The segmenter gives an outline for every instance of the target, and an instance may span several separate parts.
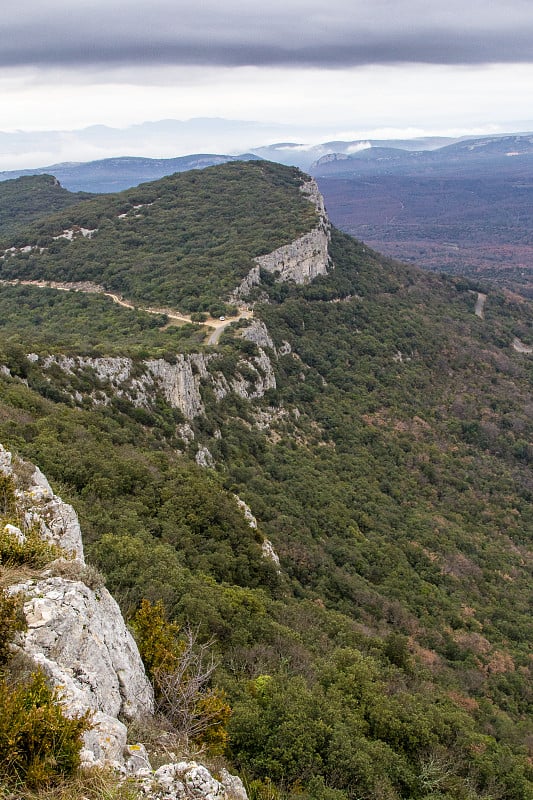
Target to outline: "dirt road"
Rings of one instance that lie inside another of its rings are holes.
[[[174,309],[137,306],[126,300],[122,296],[112,292],[106,292],[103,286],[87,282],[61,282],[30,280],[16,280],[1,280],[0,284],[15,285],[27,285],[39,288],[51,288],[62,291],[73,291],[91,294],[102,294],[110,299],[119,306],[133,310],[137,310],[156,315],[165,315],[171,320],[183,323],[192,323],[191,316],[181,313]],[[209,318],[203,322],[197,323],[211,330],[206,343],[212,345],[217,345],[224,329],[232,323],[244,318],[253,318],[253,311],[242,307],[236,316],[223,318]]]

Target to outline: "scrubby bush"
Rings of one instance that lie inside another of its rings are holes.
[[[81,747],[81,736],[90,724],[88,712],[80,717],[68,718],[64,713],[56,693],[48,686],[42,673],[37,671],[27,684],[13,687],[4,681],[0,681],[0,772],[6,780],[14,784],[22,783],[32,788],[47,785],[72,772],[78,766]]]
[[[24,630],[25,626],[25,619],[21,611],[19,599],[8,596],[3,590],[0,594],[0,669],[5,665],[9,657],[10,651],[10,644],[17,632]]]
[[[20,509],[13,477],[0,472],[0,565],[19,565],[26,564],[33,567],[40,567],[61,555],[60,548],[49,544],[41,538],[39,527],[37,523],[28,525],[25,521]],[[22,535],[18,535],[7,527],[9,525],[18,527]]]
[[[5,529],[0,529],[0,565],[20,565],[25,564],[29,566],[39,568],[62,555],[61,549],[44,541],[41,537],[37,526],[34,526],[24,532],[24,540],[20,540],[12,533]]]
[[[69,775],[78,766],[81,747],[81,735],[89,726],[89,712],[79,717],[69,718],[65,715],[56,691],[48,686],[43,674],[38,670],[25,682],[15,684],[9,668],[10,644],[17,633],[25,628],[25,621],[17,598],[11,598],[4,592],[0,592],[0,667],[2,674],[0,681],[0,776],[5,783],[37,788],[51,783],[62,776]]]
[[[188,629],[182,633],[177,625],[166,621],[163,605],[160,601],[155,604],[143,599],[133,621],[133,625],[141,655],[154,686],[157,708],[178,734],[186,740],[192,740],[209,748],[210,752],[220,752],[226,743],[227,737],[226,725],[232,713],[224,693],[209,685],[216,666],[209,644],[200,644],[194,632]]]
[[[10,516],[16,512],[16,502],[15,485],[12,477],[1,472],[0,473],[0,518]]]

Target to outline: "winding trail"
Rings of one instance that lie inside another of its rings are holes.
[[[528,355],[533,354],[533,346],[525,345],[517,336],[512,340],[511,346],[516,352]],[[485,293],[478,292],[474,311],[475,315],[484,320],[484,308],[487,297]]]
[[[216,346],[225,328],[243,318],[248,319],[253,317],[253,311],[245,307],[240,308],[237,315],[223,319],[209,318],[203,322],[193,322],[190,315],[182,314],[174,309],[137,306],[126,300],[122,296],[112,292],[107,292],[103,286],[89,282],[62,282],[15,279],[13,280],[0,280],[0,285],[26,285],[41,288],[50,288],[61,291],[72,291],[90,294],[100,294],[109,298],[116,304],[126,309],[136,310],[155,315],[165,315],[171,320],[181,323],[191,323],[201,325],[207,329],[211,329],[206,344]]]
[[[484,320],[484,309],[485,303],[487,299],[487,295],[480,292],[477,293],[477,298],[475,306],[475,312],[474,310],[475,315]]]
[[[512,345],[513,349],[517,352],[525,354],[533,354],[533,347],[523,344],[516,336],[513,340]]]
[[[222,321],[213,319],[204,323],[216,329],[209,335],[207,342],[208,345],[217,345],[222,334],[225,328],[229,326],[231,323],[243,318],[248,319],[253,317],[253,311],[246,309],[241,309],[237,317],[229,317]]]

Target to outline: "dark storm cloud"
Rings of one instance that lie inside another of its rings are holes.
[[[461,64],[533,61],[533,16],[529,0],[508,0],[497,4],[490,0],[450,1],[444,5],[416,0],[334,0],[330,3],[313,0],[267,0],[260,4],[250,0],[229,0],[222,5],[211,0],[184,3],[179,0],[155,0],[141,4],[135,0],[79,0],[67,3],[63,0],[23,0],[1,15],[0,26],[0,66],[40,65],[61,67],[150,65],[261,66],[299,66],[331,68],[407,62]]]

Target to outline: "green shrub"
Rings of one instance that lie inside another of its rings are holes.
[[[82,744],[81,736],[89,726],[89,713],[70,719],[65,716],[55,691],[48,686],[42,673],[37,671],[27,684],[14,687],[0,680],[0,771],[10,783],[17,784],[23,783],[31,788],[45,786],[64,776],[71,774],[79,764],[79,756]]]
[[[1,472],[0,473],[0,517],[5,516],[9,516],[16,513],[16,502],[15,485],[12,477]]]
[[[166,620],[162,601],[152,604],[144,598],[132,622],[140,652],[149,675],[153,683],[157,708],[179,735],[205,746],[214,754],[222,752],[227,742],[227,725],[231,712],[225,693],[208,685],[216,665],[208,644],[198,644],[196,633],[188,629],[181,633],[179,626]]]
[[[64,554],[60,548],[45,541],[41,538],[38,526],[34,525],[29,530],[24,532],[25,540],[21,543],[16,536],[4,529],[0,530],[0,565],[7,565],[12,566],[25,564],[32,567],[40,568]]]
[[[3,590],[0,594],[0,668],[7,662],[10,653],[9,646],[15,635],[19,631],[25,630],[25,620],[20,607],[20,601],[16,598],[10,597]]]

